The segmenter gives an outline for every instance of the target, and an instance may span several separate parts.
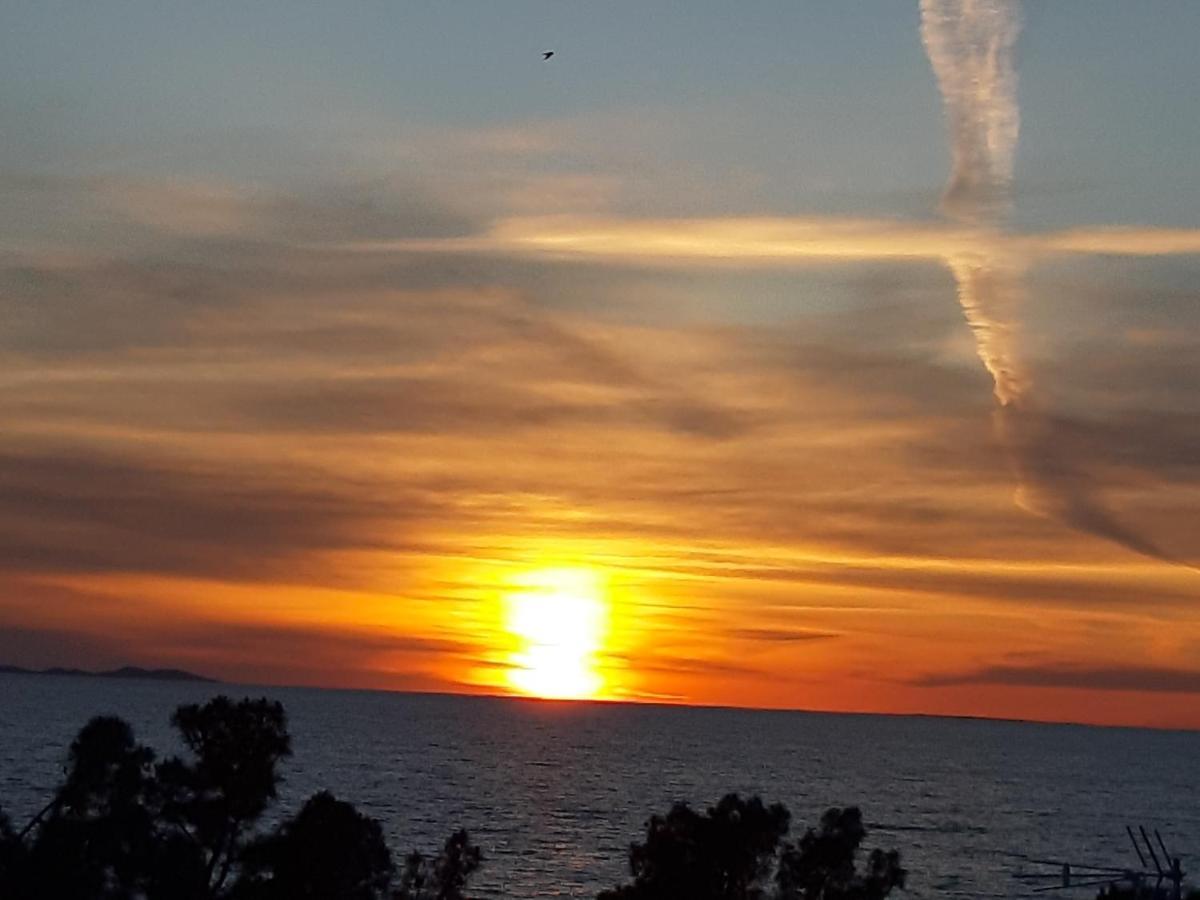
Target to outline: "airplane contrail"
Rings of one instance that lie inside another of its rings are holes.
[[[1021,25],[1017,0],[921,0],[921,37],[942,94],[951,141],[952,173],[942,197],[942,211],[952,220],[979,228],[981,239],[967,248],[949,251],[944,257],[957,283],[958,299],[975,337],[978,355],[993,379],[997,427],[1019,483],[1015,498],[1021,507],[1151,557],[1172,561],[1158,546],[1119,523],[1097,495],[1088,475],[1075,466],[1058,433],[1056,422],[1038,409],[1032,375],[1021,354],[1020,308],[1025,298],[1024,258],[999,236],[1012,206],[1013,171],[1020,121],[1013,53]]]
[[[1014,157],[1019,133],[1019,110],[1016,94],[1017,80],[1012,55],[1021,26],[1016,4],[1010,0],[921,0],[921,35],[943,97],[952,140],[953,171],[943,198],[943,208],[954,218],[978,221],[1006,211],[1011,202]]]

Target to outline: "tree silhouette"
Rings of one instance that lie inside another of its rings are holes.
[[[48,804],[19,833],[0,811],[0,897],[4,900],[465,900],[466,883],[481,865],[482,855],[464,830],[452,834],[435,857],[412,852],[397,872],[378,823],[326,791],[313,795],[294,816],[266,832],[259,825],[278,794],[280,763],[292,753],[283,706],[265,699],[233,701],[223,695],[206,703],[180,706],[171,718],[189,753],[156,764],[153,751],[137,742],[128,723],[110,716],[91,719],[71,744],[63,780]],[[630,846],[631,882],[601,893],[600,900],[884,900],[907,876],[896,852],[871,851],[860,871],[857,856],[866,831],[858,808],[831,809],[795,843],[785,843],[791,816],[784,806],[729,794],[701,814],[682,802],[647,821],[645,841]]]
[[[482,854],[479,848],[471,844],[467,831],[459,830],[447,839],[440,854],[431,861],[415,850],[407,856],[394,900],[466,900],[463,891],[470,877],[482,864]]]
[[[351,804],[337,800],[330,792],[319,792],[309,799],[297,815],[270,835],[252,844],[244,855],[243,875],[231,897],[241,900],[373,900],[386,896],[393,870],[392,861],[378,822],[359,813]]]
[[[246,837],[276,796],[279,780],[278,763],[292,753],[283,705],[263,699],[234,702],[222,695],[202,705],[191,704],[179,707],[171,719],[194,758],[190,761],[172,758],[159,765],[156,772],[162,795],[162,818],[188,837],[201,853],[207,892],[200,896],[219,897],[245,846]],[[176,853],[186,855],[184,847],[176,846]]]
[[[452,835],[434,860],[413,853],[395,892],[392,887],[393,865],[378,823],[324,791],[311,797],[296,815],[265,834],[258,828],[263,815],[275,800],[280,779],[278,766],[292,752],[283,706],[269,701],[218,697],[207,703],[180,706],[171,718],[190,754],[154,765],[154,752],[136,742],[129,724],[113,717],[91,719],[71,744],[64,780],[48,804],[18,833],[0,813],[0,899],[11,900],[393,900],[462,900],[466,880],[480,865],[481,855],[463,830]]]
[[[629,854],[633,882],[599,894],[599,900],[767,900],[881,900],[895,888],[903,888],[905,875],[896,852],[872,851],[863,872],[856,870],[856,854],[866,833],[858,808],[830,809],[823,816],[818,830],[809,829],[797,844],[784,843],[791,814],[780,804],[765,806],[757,796],[746,800],[732,793],[702,815],[683,804],[675,804],[666,816],[653,816],[646,825],[646,842],[633,845]]]
[[[24,868],[24,848],[17,834],[12,828],[11,821],[0,808],[0,886],[7,885],[14,885],[19,874]]]
[[[843,809],[831,808],[822,816],[818,830],[808,829],[798,843],[785,845],[780,858],[777,876],[779,900],[882,900],[894,888],[904,888],[906,872],[900,865],[898,851],[873,850],[868,856],[865,871],[860,873],[856,868],[856,858],[859,847],[866,834],[860,810],[856,806]]]
[[[647,822],[645,843],[633,845],[629,854],[633,883],[600,894],[600,900],[753,900],[764,896],[764,881],[768,879],[780,842],[787,832],[791,814],[780,804],[766,807],[758,797],[744,800],[736,794],[728,794],[703,815],[679,802],[664,816],[655,815]]]
[[[22,833],[9,840],[7,871],[12,897],[87,898],[91,900],[122,900],[139,896],[145,885],[148,860],[153,851],[153,818],[147,797],[153,752],[135,742],[130,726],[115,717],[96,717],[83,728],[70,746],[66,777],[49,802]],[[36,829],[36,839],[27,845],[23,839]]]

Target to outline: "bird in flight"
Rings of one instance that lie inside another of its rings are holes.
[[[554,51],[545,51],[542,55],[544,60],[548,60],[554,55]]]

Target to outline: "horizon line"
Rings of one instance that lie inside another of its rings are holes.
[[[158,681],[173,684],[209,685],[216,687],[272,688],[458,698],[502,700],[561,706],[584,705],[640,706],[679,709],[701,709],[786,714],[932,719],[1085,728],[1136,730],[1200,735],[1200,726],[1108,723],[1061,719],[1044,719],[982,714],[909,711],[828,710],[799,707],[759,706],[634,697],[554,698],[525,694],[482,691],[374,687],[228,680],[169,666],[148,666],[127,663],[110,669],[93,671],[71,666],[56,665],[40,670],[9,664],[0,664],[0,675],[54,676],[72,678],[103,677],[106,672],[135,669],[150,673],[156,671],[177,671],[194,677],[194,681],[141,677],[145,681]],[[25,670],[20,672],[2,671],[6,666]],[[45,669],[73,670],[54,673]]]

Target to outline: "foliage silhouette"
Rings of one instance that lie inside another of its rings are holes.
[[[386,895],[394,868],[378,822],[359,813],[351,804],[338,800],[329,792],[320,792],[309,799],[297,815],[274,832],[250,845],[243,857],[243,875],[233,896],[239,900],[314,900],[318,898],[337,898],[341,900],[372,900]]]
[[[0,808],[0,885],[14,883],[17,874],[23,867],[23,847],[6,814]]]
[[[856,858],[859,847],[866,834],[860,810],[856,806],[843,809],[831,808],[822,816],[818,830],[808,829],[798,843],[786,845],[780,857],[777,878],[779,900],[882,900],[894,888],[903,888],[907,872],[900,866],[899,853],[894,850],[886,852],[876,849],[868,856],[864,873],[856,870]]]
[[[633,844],[629,855],[633,883],[600,894],[601,900],[737,900],[763,897],[763,887],[779,845],[788,828],[790,813],[778,803],[767,808],[757,796],[746,801],[731,793],[702,815],[683,803],[676,803],[665,816],[654,815],[647,823],[645,844]]]
[[[280,778],[277,768],[280,761],[292,753],[283,705],[263,699],[234,702],[222,695],[202,705],[191,704],[178,707],[171,719],[194,758],[191,762],[172,757],[159,766],[156,774],[162,794],[162,817],[192,839],[201,855],[207,886],[206,896],[219,897],[245,845],[246,837],[276,796]]]
[[[293,817],[266,831],[259,825],[277,798],[281,764],[292,752],[283,706],[265,699],[234,701],[222,696],[205,703],[180,706],[171,718],[188,752],[156,763],[154,751],[138,743],[128,723],[111,716],[88,721],[71,745],[63,778],[49,803],[19,832],[0,811],[0,896],[7,900],[465,900],[466,883],[481,865],[482,855],[464,830],[453,833],[435,857],[411,852],[397,869],[377,822],[327,792],[315,793]],[[866,834],[858,808],[831,809],[795,843],[785,843],[791,816],[784,806],[729,794],[702,814],[681,803],[647,821],[645,841],[630,847],[631,882],[600,894],[600,900],[882,900],[906,881],[896,852],[871,851],[860,872],[857,853]]]
[[[96,717],[82,729],[70,747],[65,778],[50,802],[18,836],[7,853],[6,894],[15,898],[36,897],[80,897],[119,900],[140,896],[147,880],[148,862],[154,848],[152,812],[147,795],[153,752],[137,744],[127,723],[112,717]],[[37,838],[26,843],[31,832]]]
[[[395,870],[378,823],[324,791],[311,797],[296,815],[264,834],[258,825],[278,794],[280,763],[292,750],[283,706],[269,701],[218,697],[207,703],[180,706],[171,719],[189,752],[188,758],[173,757],[156,765],[154,752],[136,742],[128,723],[113,717],[96,717],[85,726],[71,745],[65,776],[49,803],[19,833],[0,812],[0,896],[7,900],[351,900],[465,900],[462,889],[483,858],[463,831],[454,833],[434,860],[412,853],[395,890],[392,881]]]
[[[482,864],[482,854],[480,849],[471,843],[467,832],[460,829],[447,839],[440,854],[434,860],[427,860],[419,853],[414,851],[407,856],[394,900],[467,900],[463,891],[470,877]]]
[[[791,821],[789,811],[779,803],[766,807],[758,797],[746,799],[731,793],[702,815],[685,804],[677,804],[664,816],[653,816],[646,825],[646,841],[630,848],[631,883],[600,893],[599,900],[847,900],[882,900],[894,888],[903,888],[905,875],[896,852],[872,851],[862,874],[856,870],[856,854],[865,832],[858,808],[830,809],[823,816],[818,830],[808,829],[798,844],[783,843]]]

